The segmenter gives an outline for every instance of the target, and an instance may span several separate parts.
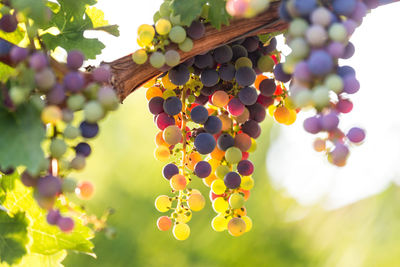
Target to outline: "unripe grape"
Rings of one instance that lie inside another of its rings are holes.
[[[188,38],[187,37],[184,41],[178,44],[179,49],[184,52],[188,52],[192,50],[193,46],[193,42],[192,39]]]
[[[254,181],[252,177],[248,176],[243,176],[241,182],[240,187],[245,190],[251,190],[254,186]]]
[[[172,27],[171,22],[169,20],[162,18],[158,20],[155,25],[155,28],[158,34],[163,35],[165,35],[169,33]]]
[[[188,199],[187,202],[190,209],[194,211],[199,211],[203,209],[205,205],[205,198],[200,194],[191,194]]]
[[[158,52],[154,52],[150,57],[150,64],[155,68],[161,68],[165,63],[165,57],[162,53]]]
[[[168,196],[164,195],[161,195],[157,197],[155,201],[155,206],[158,211],[162,212],[166,212],[171,209],[172,202]]]
[[[178,44],[183,42],[186,38],[186,32],[184,28],[178,25],[177,26],[173,26],[169,33],[169,39],[173,42]]]
[[[62,113],[59,107],[57,106],[47,106],[42,110],[41,117],[42,121],[46,124],[48,123],[52,124],[56,124],[58,122],[62,119]]]
[[[246,216],[244,216],[240,218],[245,222],[246,225],[246,228],[245,232],[247,232],[251,230],[253,225],[253,223],[250,217]]]
[[[229,208],[229,204],[224,198],[220,197],[219,197],[215,199],[212,204],[214,210],[219,213],[223,213]]]
[[[212,227],[215,231],[219,232],[223,231],[227,229],[228,221],[229,220],[225,218],[223,214],[219,214],[215,217],[214,217],[211,223]]]
[[[241,159],[242,157],[242,153],[240,149],[236,147],[231,147],[227,149],[225,154],[225,158],[229,163],[234,164],[238,163]]]
[[[165,216],[161,216],[157,221],[157,225],[158,229],[162,231],[166,231],[170,229],[172,225],[172,221],[169,217]]]
[[[84,108],[84,112],[85,120],[91,123],[94,123],[98,121],[104,117],[104,111],[101,105],[98,101],[92,100],[87,103]]]
[[[238,209],[242,207],[243,206],[245,201],[244,197],[240,194],[239,193],[235,193],[230,196],[229,201],[230,207],[234,209]]]
[[[244,220],[240,218],[232,218],[228,223],[228,224],[227,228],[229,233],[233,236],[239,236],[246,232],[246,224]]]
[[[176,125],[172,125],[167,127],[163,130],[163,138],[167,144],[171,145],[175,145],[179,143],[182,139],[182,133],[181,129],[177,126]]]
[[[67,146],[63,139],[53,139],[50,145],[50,150],[51,156],[58,159],[62,157],[65,153],[67,150]]]
[[[140,50],[136,50],[132,55],[132,59],[135,63],[140,65],[145,63],[146,62],[148,58],[146,50],[142,49],[138,49]]]
[[[77,182],[74,179],[70,178],[67,177],[62,180],[62,191],[65,193],[71,193],[75,192],[76,186],[77,186]]]
[[[185,189],[187,184],[187,180],[186,180],[185,176],[178,174],[177,174],[173,176],[170,181],[170,185],[173,190],[180,191]]]
[[[79,198],[86,200],[91,199],[94,193],[94,187],[92,183],[88,181],[84,181],[84,182],[79,183],[76,189],[76,193]]]
[[[82,109],[84,105],[86,100],[84,96],[80,94],[74,94],[76,95],[71,95],[67,100],[67,105],[70,110],[75,111]]]
[[[190,228],[187,224],[183,223],[178,223],[180,224],[176,224],[173,229],[173,234],[176,239],[181,241],[185,240],[189,237],[190,233]]]
[[[86,163],[86,160],[84,156],[78,155],[70,162],[70,166],[72,169],[81,170],[85,167]]]

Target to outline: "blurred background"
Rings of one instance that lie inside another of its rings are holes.
[[[256,184],[246,205],[248,214],[253,220],[253,230],[240,237],[231,237],[227,232],[219,233],[213,231],[210,223],[214,215],[209,200],[204,210],[193,214],[190,238],[183,242],[174,239],[171,232],[160,232],[156,226],[156,220],[161,214],[154,207],[154,200],[158,195],[170,193],[169,185],[161,175],[162,164],[153,158],[154,138],[157,131],[147,107],[145,90],[139,90],[128,97],[118,111],[111,114],[102,124],[100,135],[92,142],[94,151],[84,171],[75,175],[78,179],[92,180],[96,187],[95,197],[85,204],[89,212],[101,215],[109,206],[117,211],[110,217],[109,224],[117,229],[117,237],[111,241],[101,232],[94,238],[96,259],[86,255],[70,253],[63,263],[67,266],[274,266],[400,266],[400,223],[400,190],[397,184],[400,179],[400,120],[398,109],[400,87],[396,77],[398,70],[400,40],[395,29],[400,23],[400,2],[374,10],[355,34],[352,40],[357,48],[355,57],[342,63],[354,66],[362,86],[361,91],[353,98],[355,105],[353,113],[342,118],[341,124],[345,130],[354,125],[363,126],[367,131],[367,139],[363,145],[354,147],[347,166],[341,169],[329,165],[323,156],[312,150],[312,137],[303,131],[302,120],[313,112],[303,113],[295,124],[289,127],[278,127],[270,117],[263,124],[263,133],[258,140],[258,150],[249,158],[257,165],[254,177]],[[110,61],[130,53],[136,49],[136,29],[142,23],[152,23],[152,16],[162,1],[154,0],[143,2],[116,0],[111,1],[99,0],[98,7],[104,11],[110,23],[120,25],[121,37],[117,39],[95,33],[106,45],[103,55],[94,64],[104,61]],[[204,196],[208,196],[208,190],[201,181],[195,181],[193,187],[200,189]],[[280,39],[283,54],[289,52]]]

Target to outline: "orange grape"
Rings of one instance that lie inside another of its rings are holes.
[[[79,183],[76,189],[76,193],[79,198],[86,200],[90,199],[93,196],[94,192],[94,187],[92,183],[88,181],[84,181],[84,182]]]
[[[147,88],[146,95],[146,99],[149,100],[154,97],[158,96],[159,97],[163,97],[163,93],[161,89],[159,87],[153,86],[148,89]]]
[[[184,176],[180,174],[177,174],[173,176],[170,181],[170,185],[173,190],[180,191],[185,189],[187,184],[187,180],[186,180],[185,176]]]
[[[158,229],[162,231],[166,231],[170,229],[172,225],[172,220],[167,216],[161,216],[157,221],[157,225]]]

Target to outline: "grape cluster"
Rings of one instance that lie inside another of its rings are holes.
[[[296,107],[302,108],[311,106],[316,109],[317,115],[304,120],[304,129],[311,134],[322,134],[314,142],[315,151],[325,152],[330,162],[338,166],[345,166],[349,153],[349,145],[354,144],[359,144],[365,139],[365,131],[357,127],[352,128],[346,133],[339,128],[339,115],[349,113],[354,106],[348,97],[357,92],[360,88],[354,69],[349,66],[339,66],[338,60],[351,58],[355,51],[354,46],[349,40],[354,31],[362,22],[369,9],[377,6],[374,1],[346,0],[325,1],[323,5],[317,0],[289,0],[281,2],[280,13],[282,18],[290,22],[287,35],[287,42],[292,51],[287,57],[285,62],[277,66],[274,72],[276,79],[286,83],[291,80],[290,89],[291,100]]]
[[[36,50],[14,46],[2,40],[0,44],[1,55],[9,57],[16,70],[16,75],[8,80],[5,86],[3,103],[12,113],[22,105],[32,103],[41,113],[41,119],[47,130],[47,137],[43,145],[47,156],[37,173],[23,172],[20,179],[24,185],[34,188],[34,196],[41,207],[49,210],[47,220],[49,224],[56,225],[64,232],[70,232],[74,226],[73,218],[61,215],[59,208],[62,201],[56,201],[64,198],[62,194],[75,193],[80,199],[90,199],[94,191],[93,185],[89,182],[78,182],[68,176],[69,172],[75,170],[82,170],[85,166],[86,159],[91,153],[91,148],[87,141],[97,135],[99,131],[98,122],[106,116],[109,111],[115,110],[118,106],[118,99],[113,89],[107,85],[110,79],[110,72],[107,66],[101,66],[88,73],[79,71],[85,60],[83,54],[78,51],[69,51],[64,71],[60,71],[60,63],[56,62],[44,51]],[[9,26],[9,17],[3,16],[0,23],[2,30],[9,30],[17,28]],[[14,168],[8,168],[2,173],[9,174],[14,172]]]
[[[146,84],[147,90],[146,94],[149,110],[154,116],[154,121],[159,130],[155,141],[157,146],[154,153],[156,159],[167,163],[163,169],[163,176],[170,184],[174,196],[160,195],[155,202],[156,209],[162,212],[172,211],[170,216],[163,216],[158,219],[157,224],[160,230],[165,231],[171,228],[176,239],[185,240],[190,234],[190,227],[186,224],[192,218],[192,211],[200,211],[205,206],[205,199],[199,191],[188,186],[192,179],[202,179],[205,185],[211,188],[209,196],[217,216],[212,220],[212,228],[216,231],[228,230],[231,235],[238,236],[250,230],[253,223],[248,216],[244,205],[254,184],[253,177],[254,165],[248,158],[250,153],[256,150],[256,138],[260,137],[261,129],[259,125],[266,117],[266,108],[270,108],[281,123],[290,124],[296,120],[296,111],[286,107],[287,92],[282,83],[277,85],[272,74],[275,65],[279,60],[279,54],[276,50],[276,42],[274,38],[264,45],[257,37],[248,37],[194,57],[164,73]],[[277,110],[285,109],[289,115],[282,115]]]
[[[228,0],[226,4],[226,9],[228,13],[232,16],[237,17],[244,17],[248,18],[256,16],[259,13],[267,9],[271,1],[269,0]]]

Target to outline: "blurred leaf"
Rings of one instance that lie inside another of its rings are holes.
[[[185,0],[173,0],[171,3],[172,12],[174,16],[176,16],[180,15],[181,17],[181,22],[183,25],[190,26],[191,22],[201,15],[203,5],[208,1],[204,0],[193,0],[189,1]]]
[[[1,182],[1,189],[5,190],[3,191],[5,192],[13,190],[15,185],[15,180],[19,178],[19,175],[17,171],[14,171],[14,173],[10,175],[5,175],[1,176],[0,180]]]
[[[44,154],[41,148],[41,143],[45,136],[45,130],[41,121],[39,113],[32,104],[26,104],[19,106],[16,112],[12,113],[0,106],[0,162],[3,168],[16,167],[24,164],[30,172],[35,173],[39,170],[40,163],[44,161]]]
[[[100,10],[95,7],[90,7],[86,9],[86,14],[88,15],[92,22],[93,26],[93,30],[99,30],[104,31],[114,36],[119,36],[119,34],[118,25],[109,25],[108,21],[106,20],[105,20],[103,11]]]
[[[1,83],[5,83],[13,73],[14,71],[15,70],[11,67],[1,62],[0,63],[0,81]]]
[[[45,27],[48,22],[46,18],[47,18],[46,1],[44,0],[11,0],[11,2],[12,6],[16,8],[19,12],[21,12],[25,13],[27,17],[28,17],[34,21],[41,27]]]
[[[34,267],[63,267],[62,261],[66,258],[67,254],[67,250],[63,250],[59,252],[51,255],[43,255],[35,253],[31,253],[27,254],[24,256],[19,264],[13,264],[12,267],[27,267],[25,266]],[[0,267],[8,267],[11,265],[5,264],[0,264]]]
[[[215,28],[220,29],[222,24],[226,25],[230,25],[229,24],[230,15],[227,12],[225,7],[226,5],[226,1],[224,0],[210,0],[212,1],[208,1],[210,6],[208,16],[208,18],[210,22]]]
[[[5,212],[0,210],[0,262],[6,262],[9,264],[13,264],[19,262],[23,255],[25,255],[27,251],[26,246],[29,240],[27,234],[27,230],[28,222],[23,212],[16,213],[12,218]]]
[[[16,45],[17,45],[24,39],[25,35],[25,31],[20,27],[19,27],[13,32],[9,33],[2,31],[0,31],[0,38],[7,40],[7,41]]]

